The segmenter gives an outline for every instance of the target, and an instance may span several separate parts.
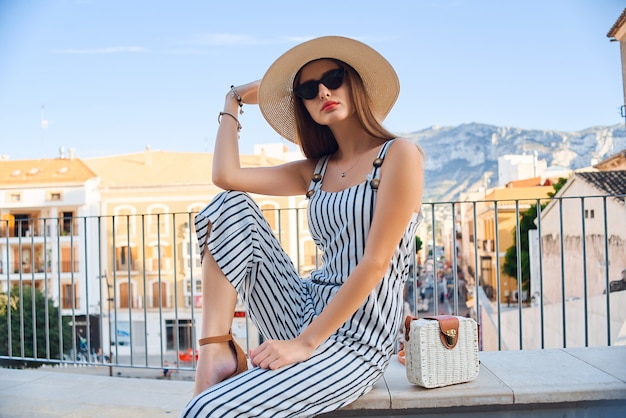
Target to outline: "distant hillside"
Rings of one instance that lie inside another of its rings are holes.
[[[497,185],[497,157],[508,154],[520,154],[538,152],[538,160],[546,160],[548,165],[576,169],[590,166],[626,148],[626,132],[624,124],[606,127],[602,126],[589,128],[578,132],[567,132],[547,130],[531,130],[509,127],[503,127],[474,123],[450,127],[433,127],[403,135],[423,147],[427,156],[424,200],[443,201],[455,201],[461,192],[473,190],[484,184],[484,177],[489,178],[491,187]]]

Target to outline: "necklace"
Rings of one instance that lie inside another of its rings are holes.
[[[360,155],[352,166],[346,170],[342,171],[339,165],[337,161],[336,164],[342,178],[345,178],[347,173],[355,167],[356,165],[360,160],[362,155]]]

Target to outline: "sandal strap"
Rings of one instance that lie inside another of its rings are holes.
[[[231,341],[233,340],[232,335],[230,332],[229,334],[218,336],[202,338],[198,340],[199,347],[207,344],[224,342]]]

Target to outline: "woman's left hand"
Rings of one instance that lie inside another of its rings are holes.
[[[241,96],[243,104],[258,104],[258,97],[257,95],[260,84],[260,79],[252,82],[234,87],[235,91]]]
[[[270,369],[274,370],[284,366],[306,360],[312,355],[313,349],[306,345],[296,338],[291,340],[267,340],[254,350],[250,350],[250,358],[253,365],[266,369]]]

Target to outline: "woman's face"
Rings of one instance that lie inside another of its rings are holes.
[[[310,99],[301,99],[312,118],[318,124],[330,126],[345,120],[354,114],[354,110],[351,99],[350,85],[348,80],[347,71],[342,84],[334,89],[330,88],[319,80],[332,71],[341,68],[338,64],[330,60],[318,60],[308,64],[301,70],[298,85],[302,84],[309,81],[316,81],[318,90],[316,95]]]

